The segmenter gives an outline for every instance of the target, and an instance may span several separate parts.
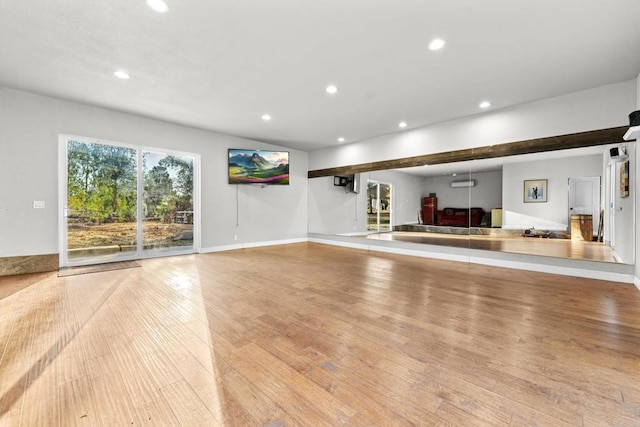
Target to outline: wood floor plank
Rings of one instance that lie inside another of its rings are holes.
[[[55,273],[0,278],[0,425],[218,425],[401,426],[407,425],[540,426],[636,426],[640,417],[640,292],[631,285],[341,248],[312,243],[298,244],[139,261],[142,267],[58,278]]]
[[[355,411],[345,403],[335,398],[324,389],[313,382],[281,360],[275,357],[258,346],[254,344],[249,344],[241,349],[237,354],[245,360],[249,359],[259,361],[262,368],[272,376],[276,380],[286,381],[290,389],[299,396],[303,396],[307,404],[327,419],[332,425],[339,424],[344,424],[354,416]]]
[[[222,403],[225,410],[225,418],[229,425],[266,425],[282,423],[287,419],[286,414],[283,409],[278,406],[276,402],[267,396],[258,388],[241,375],[236,370],[231,370],[222,377],[224,397]]]
[[[96,412],[91,417],[92,420],[96,419],[100,425],[129,425],[136,420],[136,410],[127,393],[124,383],[125,381],[118,372],[114,370],[113,373],[97,376],[90,379],[94,400],[95,398]]]
[[[186,381],[182,381],[170,385],[160,390],[164,396],[166,401],[181,425],[186,427],[191,426],[222,426],[223,424],[213,416]]]
[[[232,367],[236,370],[251,383],[256,387],[264,392],[269,399],[275,402],[278,406],[282,408],[288,418],[292,420],[294,424],[303,424],[323,426],[326,425],[331,425],[330,420],[317,410],[306,397],[299,394],[288,383],[281,378],[276,378],[268,373],[262,366],[259,360],[252,360],[248,357],[239,357],[232,362]]]

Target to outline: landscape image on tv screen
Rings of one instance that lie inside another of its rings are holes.
[[[247,150],[245,149],[229,149],[228,154],[228,168],[229,184],[260,184],[289,185],[289,152],[283,151]]]

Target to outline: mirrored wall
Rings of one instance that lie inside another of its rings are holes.
[[[635,233],[633,192],[628,190],[635,168],[628,165],[635,159],[634,145],[625,144],[626,154],[612,158],[610,148],[621,146],[615,144],[488,159],[388,170],[365,172],[356,175],[350,185],[336,186],[333,177],[318,177],[309,179],[309,233],[342,235],[371,240],[388,240],[481,250],[615,263],[634,263],[633,237]]]

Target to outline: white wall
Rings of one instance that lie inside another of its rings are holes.
[[[635,174],[635,179],[629,182],[634,183],[633,188],[632,187],[629,192],[633,192],[635,196],[635,214],[636,224],[640,223],[640,174]],[[636,285],[640,290],[640,233],[636,233],[635,258],[635,264],[636,268],[635,272],[636,280]],[[636,102],[634,111],[636,110],[640,110],[640,73],[636,81]],[[636,150],[635,161],[636,159],[635,165],[640,165],[640,150]],[[632,144],[636,145],[637,141]]]
[[[264,188],[249,186],[236,187],[227,183],[227,148],[276,149],[280,147],[100,108],[0,87],[0,257],[58,253],[58,134],[68,134],[126,143],[191,152],[201,154],[201,181],[202,245],[203,249],[227,245],[304,238],[307,234],[307,187],[308,153],[290,149],[291,182],[289,186],[268,186]],[[33,200],[46,201],[46,209],[32,209]],[[240,211],[238,213],[239,225],[236,229],[236,194]],[[238,234],[238,241],[233,240],[233,234]]]
[[[635,109],[635,79],[623,82],[503,109],[429,126],[382,136],[362,141],[315,151],[310,154],[308,167],[312,170],[400,158],[453,150],[483,146],[627,125],[629,112]]]
[[[488,172],[479,172],[468,174],[459,174],[455,177],[451,176],[438,176],[425,178],[423,196],[427,196],[430,193],[436,193],[438,210],[446,208],[457,208],[478,207],[483,208],[486,212],[490,212],[492,208],[502,207],[502,171],[492,171]],[[456,181],[464,181],[470,179],[477,181],[475,187],[467,188],[451,188],[451,182]]]
[[[309,169],[313,170],[401,158],[454,150],[484,146],[628,125],[628,113],[640,107],[640,80],[639,78],[604,86],[476,115],[429,126],[382,136],[345,145],[314,151],[309,154]],[[515,211],[517,206],[510,207],[513,212],[530,216],[513,221],[528,227],[536,224],[530,220],[545,219],[538,223],[541,228],[559,228],[564,229],[568,226],[567,201],[560,199],[561,203],[553,209],[554,215],[545,217],[540,207],[528,208],[526,213]],[[503,170],[503,198],[516,197],[521,200],[522,194],[521,181],[514,185]],[[640,249],[640,236],[630,239],[635,233],[634,222],[625,217],[626,229],[616,228],[617,232],[626,233],[627,244],[633,249],[633,240]],[[636,259],[632,249],[630,259],[628,248],[619,248],[621,258],[631,263]],[[566,164],[558,164],[556,169],[548,171],[551,177],[564,168]],[[314,187],[310,186],[310,198],[314,197]],[[635,209],[622,209],[626,213],[632,211],[635,218]],[[439,208],[448,202],[439,200]],[[631,203],[635,203],[635,197],[630,197]],[[639,187],[634,174],[633,181]],[[508,207],[503,205],[503,214]],[[636,271],[640,276],[640,265]],[[637,281],[640,288],[640,277]]]
[[[393,193],[392,198],[392,225],[418,223],[417,213],[421,206],[421,197],[424,191],[424,178],[396,171],[391,170],[364,173],[360,174],[360,194],[346,193],[344,187],[337,187],[333,185],[333,177],[314,178],[309,180],[309,232],[325,234],[344,234],[363,233],[367,231],[367,197],[366,192],[368,179],[391,184]]]
[[[508,163],[503,166],[503,228],[523,229],[533,227],[540,229],[559,230],[568,231],[569,224],[568,201],[568,178],[603,176],[602,163],[602,155],[591,155],[571,158],[540,160],[523,163]],[[524,180],[539,180],[548,179],[547,203],[525,203],[523,199]]]
[[[424,193],[424,178],[397,171],[375,171],[361,174],[363,185],[366,185],[367,179],[375,180],[381,182],[392,184],[393,211],[392,224],[394,225],[418,223],[418,212],[421,208],[421,198]]]
[[[346,193],[344,187],[333,186],[333,176],[309,179],[309,198],[308,202],[309,222],[308,228],[310,233],[341,234],[362,233],[366,232],[366,208],[367,204],[366,197],[366,178],[360,182],[360,194]]]
[[[629,197],[624,198],[620,197],[620,163],[612,163],[616,173],[614,212],[614,228],[615,238],[613,248],[616,254],[624,263],[634,263],[635,258],[634,249],[634,239],[629,236],[635,236],[635,198],[636,194],[631,187],[629,191]],[[634,163],[636,158],[635,151],[635,144],[626,144],[629,156],[630,165],[629,172],[629,183],[635,183],[636,169],[637,163]]]
[[[435,193],[437,198],[437,209],[441,210],[445,208],[467,208],[469,205],[469,188],[451,188],[450,183],[453,181],[469,180],[469,175],[465,174],[462,176],[453,177],[448,175],[446,176],[436,176],[424,178],[424,187],[423,196],[427,196],[431,193]]]
[[[502,201],[503,195],[502,190],[503,172],[501,171],[475,173],[471,173],[470,178],[476,181],[476,185],[470,189],[470,207],[481,207],[487,212],[491,212],[491,209],[502,207]]]

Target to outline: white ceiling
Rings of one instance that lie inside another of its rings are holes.
[[[170,11],[159,15],[146,7],[144,0],[110,0],[101,2],[82,0],[0,0],[0,85],[87,103],[309,151],[337,144],[340,135],[350,142],[399,131],[398,121],[405,120],[410,128],[479,113],[478,102],[488,98],[495,109],[633,78],[640,73],[640,0],[395,0],[167,0]],[[443,37],[448,44],[439,52],[428,51],[427,44],[435,37]],[[117,80],[112,74],[120,68],[131,74],[131,80]],[[338,85],[339,93],[331,97],[323,91],[329,82]],[[268,123],[260,119],[265,112],[274,118]]]

